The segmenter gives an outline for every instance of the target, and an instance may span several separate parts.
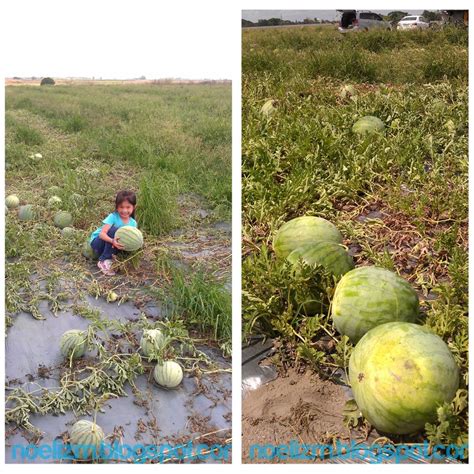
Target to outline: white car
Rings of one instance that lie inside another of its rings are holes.
[[[418,29],[425,29],[430,27],[429,22],[422,16],[417,16],[413,15],[411,16],[406,16],[400,20],[397,26],[397,30]]]
[[[381,16],[376,13],[368,11],[344,10],[337,10],[342,13],[338,30],[339,32],[343,33],[359,31],[367,31],[370,29],[378,28],[380,29],[391,30],[391,26],[389,22],[385,21]]]

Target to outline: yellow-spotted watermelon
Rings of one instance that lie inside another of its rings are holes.
[[[381,325],[369,331],[357,344],[351,356],[349,366],[349,378],[355,400],[364,417],[380,432],[394,434],[411,434],[423,429],[426,423],[436,420],[436,409],[445,402],[451,402],[458,388],[459,378],[459,371],[453,356],[444,341],[425,327],[408,322],[394,322]]]

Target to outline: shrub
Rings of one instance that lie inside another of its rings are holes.
[[[42,79],[40,84],[41,86],[46,85],[55,85],[55,80],[49,77],[46,77]]]

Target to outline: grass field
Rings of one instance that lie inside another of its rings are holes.
[[[352,346],[335,331],[327,314],[306,319],[292,303],[292,295],[314,282],[318,273],[301,274],[299,280],[291,277],[289,267],[276,261],[272,248],[273,234],[284,222],[301,215],[322,216],[338,226],[357,265],[379,265],[397,272],[411,283],[421,297],[421,321],[442,337],[449,346],[461,370],[461,384],[456,398],[421,435],[432,443],[467,441],[468,327],[468,258],[467,248],[468,206],[468,109],[467,30],[447,29],[441,31],[379,32],[347,35],[316,28],[243,31],[242,168],[243,236],[243,330],[245,336],[261,333],[277,338],[280,348],[276,359],[280,367],[305,365],[318,373],[327,375],[335,367],[346,368]],[[362,139],[350,131],[353,123],[363,115],[376,115],[386,124],[385,133]],[[352,97],[341,98],[340,87],[351,84],[358,93]],[[266,117],[260,110],[269,99],[274,100],[275,111]],[[336,345],[325,351],[317,341],[329,335]],[[324,288],[330,298],[334,290],[333,284]]]
[[[230,256],[231,162],[231,88],[229,84],[161,85],[74,85],[6,87],[6,195],[17,194],[21,204],[33,204],[36,218],[25,222],[19,220],[16,209],[10,209],[6,216],[6,307],[7,337],[19,314],[27,313],[39,320],[44,320],[44,303],[54,315],[67,311],[88,320],[93,347],[99,351],[93,366],[99,375],[110,366],[111,353],[99,350],[102,331],[118,331],[131,347],[132,352],[138,352],[136,331],[159,323],[172,340],[167,357],[178,358],[187,372],[195,376],[222,369],[198,347],[213,347],[226,357],[230,355],[231,327]],[[82,246],[91,233],[114,208],[115,194],[124,188],[137,192],[137,222],[145,237],[144,249],[131,257],[120,257],[115,277],[103,277],[95,265],[82,256]],[[28,430],[34,429],[29,420],[33,413],[47,415],[66,408],[81,413],[97,410],[109,396],[100,397],[111,388],[98,374],[98,381],[83,400],[75,400],[77,386],[68,387],[68,398],[48,403],[50,393],[34,398],[20,391],[9,395],[8,403],[16,401],[6,420]],[[121,325],[86,304],[85,297],[108,301],[114,291],[119,297],[115,305],[132,303],[146,315],[149,305],[158,308],[160,323],[151,317]],[[122,397],[123,387],[149,366],[139,358],[131,361],[126,358],[116,361],[122,375],[112,393]],[[53,217],[59,208],[73,215],[74,236],[66,239],[53,224]],[[48,200],[53,193],[63,201],[55,207],[48,207]],[[19,410],[20,403],[29,404],[31,411]],[[31,157],[39,152],[43,158]]]

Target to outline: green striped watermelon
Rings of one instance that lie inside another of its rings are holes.
[[[343,245],[332,242],[322,241],[305,245],[294,250],[288,255],[287,260],[294,265],[298,263],[300,259],[308,265],[313,266],[320,265],[338,278],[354,268],[354,263],[351,256],[347,252]]]
[[[419,302],[417,294],[405,280],[389,270],[372,266],[355,268],[345,274],[337,284],[332,303],[332,316],[335,326],[340,333],[349,337],[355,343],[369,330],[381,324],[396,321],[402,321],[415,322],[419,312]]]
[[[71,238],[74,237],[75,233],[75,229],[72,227],[64,227],[61,231],[62,236],[67,238]]]
[[[162,349],[166,343],[166,338],[162,332],[158,329],[151,329],[147,330],[144,330],[140,343],[140,346],[145,356],[149,357],[154,355]]]
[[[322,218],[313,216],[303,216],[291,220],[282,225],[275,235],[273,242],[273,248],[278,258],[285,258],[294,250],[305,245],[321,241],[331,241],[337,243],[342,243],[342,236],[339,230],[330,222]]]
[[[369,331],[357,344],[351,356],[349,366],[349,377],[354,397],[362,413],[369,422],[381,432],[393,434],[410,434],[421,430],[427,422],[436,420],[436,408],[445,402],[451,402],[457,390],[459,381],[459,371],[453,356],[444,341],[425,327],[405,322],[394,322],[381,325]]]
[[[272,99],[268,99],[264,104],[261,109],[261,112],[264,116],[269,117],[276,111],[276,101]]]
[[[54,225],[62,229],[65,227],[68,227],[72,225],[73,220],[72,216],[69,212],[65,211],[60,211],[55,214],[54,219]]]
[[[70,440],[71,449],[75,457],[79,459],[86,460],[93,458],[95,459],[99,458],[100,452],[100,447],[105,438],[102,428],[97,424],[87,420],[78,420],[73,426],[70,433]]]
[[[183,378],[183,372],[181,366],[177,362],[173,361],[167,361],[163,363],[159,363],[155,366],[154,373],[154,378],[157,384],[163,387],[168,388],[174,388],[178,386],[181,382]]]
[[[35,217],[35,210],[33,206],[34,205],[28,204],[26,205],[20,206],[18,213],[18,216],[19,220],[24,221],[29,221],[34,219]]]
[[[10,195],[6,197],[5,202],[6,206],[10,209],[16,208],[19,206],[20,202],[19,198],[15,195]]]
[[[143,247],[143,236],[140,230],[135,227],[131,226],[123,226],[118,229],[115,234],[115,238],[123,245],[125,251],[135,251]]]
[[[61,198],[55,195],[48,199],[48,207],[53,207],[57,206],[62,203],[62,202]]]
[[[48,188],[47,193],[52,196],[53,195],[57,195],[61,193],[61,188],[58,186],[50,186],[52,187]]]
[[[383,131],[385,127],[384,123],[378,118],[373,116],[364,116],[355,122],[352,128],[352,132],[359,134],[364,134],[379,133]]]
[[[60,342],[60,350],[64,357],[68,358],[72,357],[74,359],[82,357],[85,353],[87,348],[87,336],[85,332],[81,330],[67,330],[62,336]]]

